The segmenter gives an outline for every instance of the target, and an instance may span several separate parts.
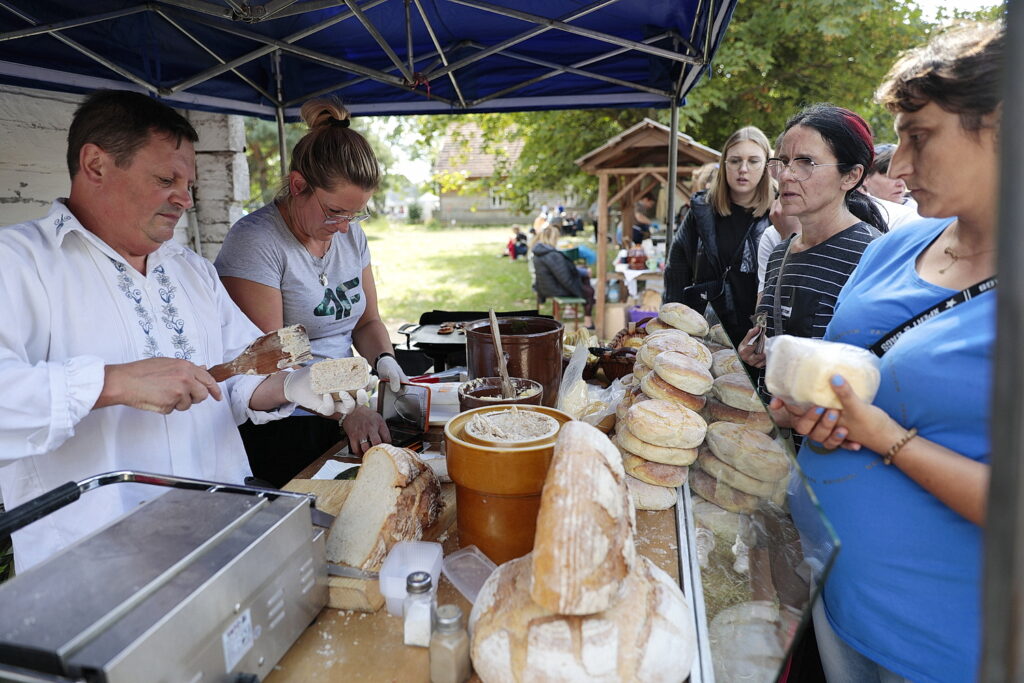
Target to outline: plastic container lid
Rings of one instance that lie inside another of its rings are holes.
[[[419,571],[430,573],[431,585],[436,587],[440,578],[443,552],[440,542],[402,541],[393,546],[381,568],[379,581],[381,594],[385,597],[389,614],[401,617],[403,603],[406,593],[406,583],[410,574]]]
[[[456,588],[471,604],[475,602],[478,594],[484,583],[496,568],[495,564],[475,546],[467,546],[445,557],[443,563],[443,573]]]

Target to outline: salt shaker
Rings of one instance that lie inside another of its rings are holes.
[[[403,603],[404,633],[404,644],[423,647],[429,647],[431,635],[433,611],[433,599],[431,575],[427,572],[417,571],[408,575],[406,586],[407,593]]]
[[[456,605],[450,604],[439,606],[436,613],[436,629],[430,637],[430,683],[462,683],[469,679],[471,671],[469,638],[465,629],[462,625],[462,610]]]

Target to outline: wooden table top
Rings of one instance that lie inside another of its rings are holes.
[[[371,614],[325,608],[314,623],[302,634],[266,679],[266,683],[333,683],[337,681],[393,681],[405,683],[429,682],[429,657],[427,648],[405,646],[403,642],[403,624],[401,618],[389,616],[386,606],[375,613]],[[637,549],[678,581],[679,573],[674,508],[667,511],[653,512],[637,511]],[[464,619],[468,619],[471,605],[442,574],[438,589],[438,604],[454,603],[463,610]],[[439,538],[447,555],[459,548],[457,528],[453,523],[451,528]],[[325,456],[301,473],[299,478],[312,476],[323,463]]]

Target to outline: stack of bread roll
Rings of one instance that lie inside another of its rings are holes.
[[[562,426],[542,494],[533,552],[499,566],[484,583],[469,617],[473,666],[483,682],[561,681],[566,682],[614,681],[679,682],[688,677],[696,651],[696,635],[692,613],[677,583],[649,559],[638,554],[635,547],[635,516],[619,455],[606,436],[583,422],[573,421]]]

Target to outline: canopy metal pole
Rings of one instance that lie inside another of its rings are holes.
[[[607,264],[607,237],[609,229],[609,208],[608,204],[609,186],[609,175],[599,170],[598,220],[596,278],[594,317],[595,327],[599,338],[605,338],[605,319]]]
[[[666,230],[666,259],[669,253],[674,233],[674,220],[676,209],[676,194],[678,155],[679,100],[678,96],[673,96],[671,105],[670,120],[670,132],[669,136],[667,186],[668,192]]]
[[[280,159],[280,168],[282,180],[286,179],[288,174],[287,149],[285,127],[285,113],[281,67],[281,50],[276,50],[273,55],[273,68],[275,76],[277,100],[275,104],[275,109],[278,132],[279,151]]]
[[[979,681],[1016,681],[1024,676],[1024,551],[1024,470],[1020,456],[1024,447],[1024,366],[1019,353],[1024,339],[1024,273],[1019,266],[1024,260],[1024,237],[1018,224],[1024,208],[1024,195],[1019,190],[1024,177],[1019,161],[1019,151],[1024,148],[1024,133],[1014,122],[1024,114],[1024,89],[1012,65],[1024,65],[1024,12],[1009,12],[1007,22],[1008,52],[1004,76],[1005,96],[1002,115],[1000,192],[997,270],[999,275],[991,416],[991,474],[985,534],[982,613],[983,617],[982,658]]]

